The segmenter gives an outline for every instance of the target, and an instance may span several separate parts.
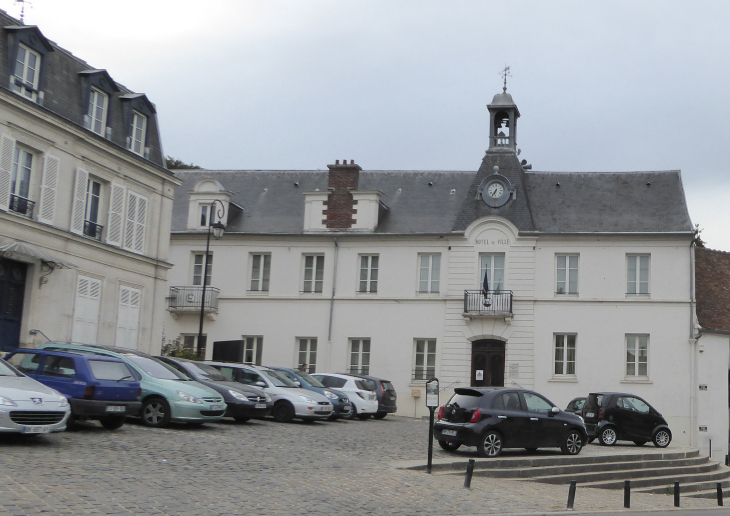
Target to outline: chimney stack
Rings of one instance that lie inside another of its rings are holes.
[[[323,213],[326,217],[324,223],[328,229],[349,229],[357,221],[354,217],[357,213],[356,205],[358,201],[354,201],[351,191],[357,190],[359,181],[359,172],[363,169],[351,159],[349,165],[346,160],[342,160],[342,165],[337,159],[334,165],[329,165],[328,188],[330,192],[325,202],[326,208]]]

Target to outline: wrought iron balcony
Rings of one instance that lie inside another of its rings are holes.
[[[512,291],[504,290],[489,290],[485,296],[483,290],[466,290],[464,294],[464,317],[512,317],[512,303],[513,295]]]
[[[204,303],[202,297],[203,286],[174,286],[170,288],[170,294],[168,298],[168,310],[175,312],[199,312],[203,303],[204,305],[205,312],[218,312],[218,301],[219,289],[214,287],[206,286],[205,298]]]
[[[83,234],[96,240],[101,241],[102,237],[103,226],[91,221],[85,220],[84,223],[84,227]]]
[[[429,380],[435,376],[435,366],[421,366],[415,368],[412,372],[411,376],[412,380],[417,381],[423,380],[424,381]]]
[[[29,218],[32,218],[33,209],[35,204],[35,202],[23,197],[11,194],[10,199],[10,204],[9,206],[10,210],[17,213],[25,216]]]

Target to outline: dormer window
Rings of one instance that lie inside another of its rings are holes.
[[[92,86],[89,98],[88,113],[90,124],[89,129],[102,136],[105,136],[105,132],[108,108],[108,95],[105,93]]]
[[[30,99],[36,102],[39,82],[41,58],[40,54],[32,50],[23,44],[19,44],[18,47],[13,80],[11,86],[13,91]]]
[[[147,117],[137,111],[133,111],[132,132],[129,142],[129,150],[135,153],[143,156],[145,152],[145,142],[147,121]]]

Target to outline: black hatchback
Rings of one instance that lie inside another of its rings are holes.
[[[651,440],[656,447],[665,448],[670,444],[672,435],[667,423],[660,413],[647,402],[638,396],[627,393],[604,392],[589,394],[583,408],[583,416],[590,441],[597,439],[602,445],[612,446],[619,440],[629,440],[640,446]]]
[[[497,457],[504,448],[524,448],[531,451],[544,447],[560,447],[564,454],[576,455],[580,452],[587,438],[586,429],[580,416],[564,412],[540,394],[524,389],[500,388],[456,388],[455,393],[446,405],[439,409],[438,420],[434,427],[434,436],[444,450],[454,451],[463,445],[477,447],[479,455],[483,457]]]

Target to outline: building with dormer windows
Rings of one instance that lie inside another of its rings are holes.
[[[443,402],[456,386],[516,386],[535,389],[563,407],[573,398],[597,391],[622,391],[644,396],[668,419],[676,441],[708,449],[709,439],[715,438],[714,455],[727,453],[727,377],[705,374],[697,359],[728,365],[728,346],[709,342],[700,350],[694,303],[693,232],[679,171],[596,173],[537,172],[517,156],[517,125],[520,113],[506,89],[489,104],[489,147],[477,171],[366,171],[352,161],[338,160],[325,171],[181,171],[173,213],[170,286],[165,334],[196,350],[201,302],[206,315],[202,347],[207,358],[296,368],[305,364],[310,372],[360,372],[392,380],[398,394],[398,414],[416,416],[426,415],[424,382],[435,375],[441,381]],[[214,198],[227,207],[225,237],[211,241],[207,271],[205,265],[207,209]],[[204,281],[210,290],[203,302],[199,293]]]
[[[166,290],[165,276],[171,264],[167,261],[173,193],[179,182],[165,167],[154,105],[144,94],[134,92],[117,83],[106,70],[97,69],[46,39],[38,27],[23,25],[0,10],[0,352],[53,339],[108,344],[155,351],[161,342]]]

